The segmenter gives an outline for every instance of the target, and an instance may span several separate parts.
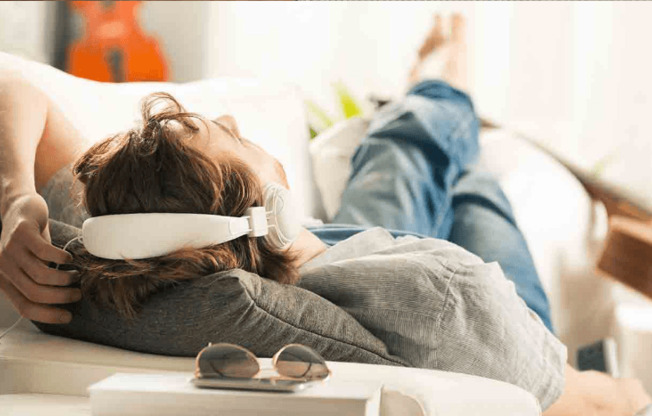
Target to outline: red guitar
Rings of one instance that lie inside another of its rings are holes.
[[[71,6],[85,18],[86,23],[84,36],[69,47],[68,72],[76,76],[99,81],[111,82],[152,81],[164,81],[168,79],[168,69],[160,47],[154,38],[146,35],[138,25],[136,13],[141,1],[70,1]]]

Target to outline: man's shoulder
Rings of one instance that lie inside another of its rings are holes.
[[[376,262],[383,265],[397,261],[406,262],[414,261],[420,265],[446,263],[452,266],[457,263],[474,264],[482,263],[481,259],[458,245],[442,239],[420,237],[412,235],[406,235],[395,238],[390,231],[381,227],[373,227],[350,237],[332,246],[322,254],[302,267],[302,273],[316,268],[335,264],[346,267],[354,267],[359,263]]]
[[[355,234],[350,237],[345,239],[330,247],[325,252],[303,265],[300,271],[303,273],[309,270],[339,261],[354,259],[366,256],[383,249],[390,247],[394,244],[394,238],[386,229],[379,227],[374,227],[369,229]]]

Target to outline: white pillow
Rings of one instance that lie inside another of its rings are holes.
[[[356,117],[339,122],[314,138],[310,145],[310,152],[316,185],[321,195],[321,199],[328,222],[332,219],[339,209],[341,198],[351,172],[351,159],[356,149],[367,130],[369,121],[360,117]]]

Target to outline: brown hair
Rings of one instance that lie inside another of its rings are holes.
[[[198,128],[194,121],[206,122],[201,116],[188,112],[168,93],[156,93],[145,97],[142,106],[142,126],[111,137],[94,145],[79,158],[73,168],[74,175],[84,186],[82,202],[91,216],[153,212],[176,213],[193,213],[235,216],[243,216],[247,207],[263,205],[262,190],[253,171],[236,157],[226,154],[214,161],[192,145],[191,141]],[[167,255],[149,259],[108,260],[95,257],[82,248],[75,250],[75,263],[80,268],[82,293],[100,305],[111,307],[126,317],[134,317],[143,301],[151,294],[178,282],[233,268],[240,268],[283,283],[296,283],[299,274],[293,263],[295,258],[286,251],[278,250],[263,238],[251,238],[244,236],[229,242],[200,249],[183,249]]]

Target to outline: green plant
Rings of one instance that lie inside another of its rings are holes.
[[[364,112],[359,102],[353,95],[343,82],[340,81],[333,84],[334,91],[337,97],[338,111],[342,117],[335,118],[329,115],[329,113],[320,106],[311,100],[306,100],[306,104],[310,137],[312,139],[325,130],[333,125],[342,118],[347,119],[358,116],[362,116]]]

